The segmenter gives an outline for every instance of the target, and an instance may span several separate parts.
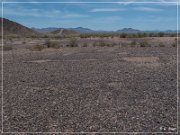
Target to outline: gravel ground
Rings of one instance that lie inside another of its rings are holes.
[[[176,48],[163,47],[159,48],[127,48],[105,47],[86,47],[84,48],[62,48],[56,50],[50,49],[39,52],[33,52],[26,50],[20,51],[16,50],[13,52],[9,51],[4,53],[4,105],[4,132],[177,132],[177,87],[176,52]]]

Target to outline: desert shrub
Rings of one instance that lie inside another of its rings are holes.
[[[46,40],[48,41],[45,42],[45,46],[48,48],[53,48],[57,49],[60,48],[59,42],[55,41]]]
[[[6,45],[3,46],[3,51],[8,51],[13,50],[12,46]],[[1,51],[2,50],[2,46],[0,46]]]
[[[128,47],[128,44],[126,43],[121,43],[120,46],[123,47]]]
[[[147,37],[148,35],[148,34],[144,32],[145,33],[142,33],[143,38],[144,37]]]
[[[83,43],[82,47],[87,47],[89,45],[87,43]]]
[[[177,35],[177,33],[171,33],[170,36],[172,37],[176,37]]]
[[[143,32],[137,32],[139,33],[135,33],[133,37],[135,38],[139,37],[137,38],[141,38],[149,36],[146,32],[142,33]]]
[[[113,47],[117,45],[116,43],[112,43],[107,46],[112,47]]]
[[[151,47],[150,43],[149,45],[147,41],[142,41],[144,42],[140,42],[140,47]]]
[[[38,36],[36,35],[32,35],[29,37],[34,38],[38,38]]]
[[[45,47],[44,45],[43,45],[34,45],[33,47],[29,48],[31,51],[41,51],[46,48]]]
[[[136,41],[132,41],[130,44],[131,47],[135,47],[137,44],[137,42]]]
[[[174,47],[177,47],[177,43],[174,43],[170,46]]]
[[[127,36],[127,34],[125,33],[121,33],[120,36],[120,38],[126,38]]]
[[[137,38],[138,36],[135,32],[133,35],[132,33],[132,38]]]
[[[48,35],[45,35],[41,38],[48,38]]]
[[[47,48],[50,48],[51,44],[50,40],[46,40],[45,42],[45,46],[47,46]]]
[[[165,47],[166,46],[162,43],[158,43],[160,44],[157,46],[161,47]]]
[[[106,44],[105,45],[105,46],[109,47],[113,47],[117,44],[113,43],[108,43]]]
[[[77,39],[75,38],[71,38],[68,45],[66,46],[71,47],[78,47]]]
[[[148,36],[150,37],[154,37],[154,33],[149,33]]]
[[[98,46],[96,42],[94,42],[93,44],[93,48],[94,47]]]
[[[23,41],[22,44],[26,44],[26,41]]]
[[[99,46],[102,47],[106,46],[106,43],[103,41],[99,41]]]
[[[164,37],[165,34],[163,32],[159,32],[158,35],[158,37]]]
[[[81,33],[80,38],[87,38],[89,37],[85,34],[82,34]]]

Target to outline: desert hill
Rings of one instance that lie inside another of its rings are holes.
[[[11,21],[7,19],[3,18],[3,34],[4,36],[8,35],[21,36],[30,36],[37,35],[40,34],[31,29],[18,23]],[[0,18],[0,32],[2,29],[2,18]]]

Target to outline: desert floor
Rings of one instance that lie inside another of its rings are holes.
[[[3,89],[3,106],[4,132],[177,132],[177,48],[170,45],[166,47],[120,47],[116,46],[112,47],[64,47],[56,49],[51,48],[40,51],[33,51],[26,49],[24,44],[21,50],[16,49],[9,51],[4,51],[3,58],[3,71],[4,75],[3,80],[4,84]],[[17,48],[23,43],[19,43],[15,48]]]

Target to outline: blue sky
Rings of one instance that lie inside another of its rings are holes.
[[[176,14],[177,12],[177,7],[175,3],[158,3],[154,4],[146,3],[141,4],[134,0],[133,3],[128,4],[116,3],[110,4],[112,3],[98,3],[100,4],[94,3],[72,3],[70,4],[66,3],[52,4],[48,3],[44,4],[40,3],[4,3],[4,17],[22,24],[29,27],[35,27],[39,28],[50,27],[61,27],[65,28],[78,27],[83,27],[90,28],[96,30],[116,30],[124,28],[128,28],[130,27],[135,29],[146,30],[176,30],[177,20]]]

